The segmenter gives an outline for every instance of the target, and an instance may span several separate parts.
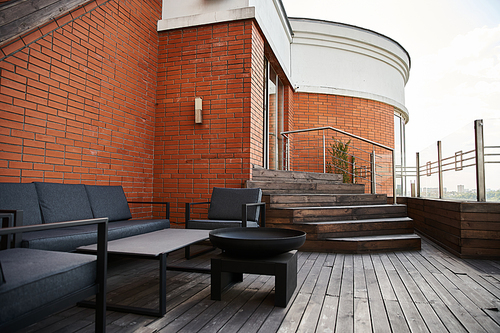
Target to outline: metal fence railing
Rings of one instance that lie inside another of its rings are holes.
[[[452,138],[447,138],[446,144],[438,140],[435,151],[427,149],[416,154],[416,197],[432,197],[442,199],[475,200],[480,202],[489,201],[500,201],[500,172],[492,166],[500,164],[500,145],[485,145],[484,124],[482,119],[474,121],[473,132],[472,127],[467,127]],[[498,122],[487,139],[493,143],[500,139],[498,128],[500,121],[491,119],[491,124]],[[397,173],[396,177],[402,177],[407,172],[402,168]],[[486,182],[489,165],[493,167],[488,174],[490,179]],[[448,152],[442,153],[446,146]],[[449,189],[456,186],[456,190]],[[463,184],[468,184],[469,189]],[[445,186],[445,179],[448,185]]]
[[[287,170],[330,173],[338,173],[343,175],[344,182],[365,184],[371,193],[385,193],[394,197],[394,203],[396,203],[395,172],[395,166],[394,149],[372,141],[332,127],[321,127],[308,129],[282,132],[283,142],[283,168]]]

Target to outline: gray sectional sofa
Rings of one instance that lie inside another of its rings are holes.
[[[0,233],[0,332],[10,332],[36,321],[47,315],[96,294],[97,298],[95,332],[105,332],[105,298],[107,251],[107,241],[155,231],[170,227],[169,216],[169,202],[128,202],[121,186],[105,186],[35,182],[33,183],[0,183],[0,219],[2,223]],[[133,219],[128,204],[159,204],[164,205],[165,218],[155,219]],[[98,243],[98,256],[72,253],[77,247]]]
[[[112,240],[169,228],[169,202],[127,202],[122,186],[109,186],[74,184],[65,184],[41,182],[32,183],[0,183],[0,212],[17,211],[17,225],[21,224],[19,214],[22,214],[22,225],[33,225],[58,222],[108,217],[108,240]],[[37,231],[23,233],[20,242],[19,247],[43,250],[62,251],[66,252],[73,251],[80,246],[97,243],[97,227],[93,225]],[[157,219],[132,219],[128,203],[139,204],[160,204],[165,205],[165,218]]]

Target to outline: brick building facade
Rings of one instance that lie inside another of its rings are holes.
[[[55,19],[0,44],[0,182],[47,182],[122,185],[129,199],[152,199],[172,202],[172,223],[182,223],[184,203],[209,197],[212,187],[241,187],[252,175],[252,166],[265,167],[264,145],[266,68],[268,64],[276,71],[283,88],[283,131],[329,125],[389,146],[394,147],[394,105],[364,98],[320,93],[300,92],[295,87],[263,28],[255,17],[159,31],[157,23],[162,11],[162,1],[138,1],[90,0]],[[194,97],[203,98],[203,120],[201,124],[194,123]],[[132,214],[147,216],[155,213],[137,208]]]

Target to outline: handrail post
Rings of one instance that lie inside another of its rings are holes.
[[[417,152],[416,155],[416,197],[419,198],[421,194],[420,191],[420,169],[419,156],[419,152]]]
[[[376,148],[372,147],[372,153],[370,156],[371,164],[370,162],[371,174],[371,192],[372,194],[376,194],[376,181],[375,166],[376,168],[375,159],[375,149]]]
[[[325,130],[322,131],[323,135],[323,173],[326,173],[326,145],[325,134]]]
[[[486,202],[485,177],[485,172],[484,149],[483,121],[481,118],[480,120],[474,120],[475,135],[476,165],[476,176],[477,198],[478,202]]]
[[[289,139],[287,135],[283,134],[282,134],[285,139],[285,159],[284,164],[283,164],[286,171],[290,170],[289,169],[289,158],[290,160],[289,151]]]
[[[395,157],[395,150],[393,150],[392,153],[392,169],[393,187],[393,203],[396,204],[397,204],[397,192],[396,175],[396,171],[395,166],[396,168]]]
[[[351,156],[352,173],[352,184],[355,184],[355,175],[356,177],[355,170],[356,172],[355,157],[353,156]]]
[[[443,195],[443,191],[444,189],[443,185],[442,164],[442,148],[441,141],[437,141],[438,159],[438,193],[439,199],[442,199]]]

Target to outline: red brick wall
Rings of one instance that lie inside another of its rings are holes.
[[[257,96],[262,89],[263,49],[263,40],[253,20],[246,20],[160,32],[155,144],[154,173],[154,194],[172,201],[172,221],[183,223],[184,203],[209,199],[212,187],[242,187],[245,181],[251,177],[251,163],[261,163],[259,153],[262,144],[259,123],[262,112],[262,98]],[[194,124],[194,97],[203,98],[203,124]]]
[[[66,183],[105,184],[122,184],[129,198],[152,198],[154,131],[158,46],[157,21],[161,14],[161,1],[100,1],[91,2],[5,45],[1,45],[0,60],[1,79],[0,102],[0,182],[23,182],[40,181]]]
[[[394,147],[394,107],[387,104],[366,99],[334,95],[307,93],[295,93],[294,100],[294,123],[295,129],[303,129],[330,126],[361,137],[392,148]],[[304,172],[311,160],[318,160],[321,155],[321,164],[311,167],[312,171],[322,172],[322,148],[314,144],[321,141],[322,132],[316,134],[315,141],[309,141],[307,149],[308,156],[292,156],[293,167]],[[381,186],[377,189],[377,193],[386,193],[392,195],[392,180],[385,177],[379,179]],[[351,139],[351,144],[367,151],[372,151],[371,145],[363,144],[356,140]],[[366,164],[370,157],[363,155],[364,163],[359,158],[358,163]],[[376,153],[380,155],[387,154],[387,150],[377,149]],[[346,143],[350,138],[343,136],[335,136]],[[329,138],[334,133],[330,131],[325,133]],[[383,166],[388,167],[389,163],[385,162]],[[378,172],[384,172],[381,167]],[[293,136],[298,139],[298,134]],[[368,185],[365,190],[370,190]]]
[[[264,116],[263,112],[264,96],[265,56],[265,41],[261,33],[256,24],[254,24],[252,28],[253,29],[252,42],[252,61],[251,94],[251,134],[250,138],[251,142],[250,147],[251,152],[250,161],[253,165],[262,167],[264,164],[263,154],[264,136]]]

